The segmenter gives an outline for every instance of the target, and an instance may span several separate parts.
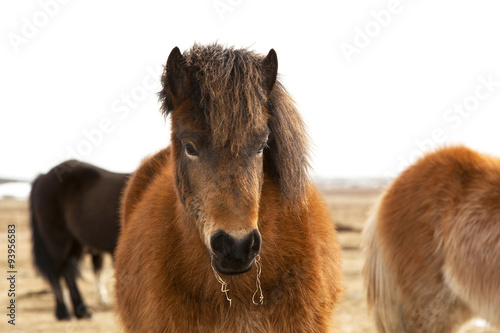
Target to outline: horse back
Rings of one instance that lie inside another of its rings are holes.
[[[419,254],[420,262],[423,266],[427,262],[426,258],[432,258],[441,241],[439,235],[457,225],[457,212],[471,200],[477,199],[482,187],[488,186],[488,182],[484,177],[499,177],[491,173],[491,161],[476,153],[464,147],[451,147],[427,155],[405,171],[394,182],[384,195],[377,213],[378,219],[377,231],[380,236],[381,245],[385,248],[399,248],[388,257],[401,257],[402,263],[406,261],[405,257],[410,254],[415,255]],[[429,249],[428,253],[422,253],[423,249]],[[498,184],[500,190],[500,181]]]
[[[407,320],[412,321],[418,317],[426,317],[429,325],[434,326],[435,331],[445,331],[445,327],[451,327],[451,304],[460,318],[467,318],[471,311],[484,317],[493,323],[498,322],[498,310],[491,311],[500,308],[500,203],[500,164],[499,160],[460,146],[445,148],[425,156],[398,177],[384,195],[373,219],[372,241],[379,245],[379,251],[385,268],[397,283]]]
[[[66,204],[66,215],[68,227],[76,238],[82,243],[98,251],[104,251],[109,253],[113,253],[116,246],[120,227],[119,220],[119,215],[121,195],[129,175],[125,174],[114,173],[104,170],[98,170],[99,175],[97,179],[91,178],[86,174],[79,179],[81,185],[80,190],[71,201]]]
[[[119,197],[129,174],[114,173],[80,161],[71,160],[62,163],[53,168],[46,174],[40,175],[34,182],[30,196],[32,210],[38,217],[39,228],[50,238],[50,234],[57,230],[63,230],[79,242],[99,251],[104,251],[112,253],[116,244],[119,227]]]
[[[71,190],[75,191],[83,186],[87,183],[93,182],[99,178],[98,172],[89,168],[82,167],[79,161],[71,160],[62,163],[51,169],[48,173],[39,175],[33,183],[30,195],[31,206],[33,211],[43,221],[43,225],[53,224],[53,225],[64,229],[64,214],[65,200],[68,196],[72,196]]]

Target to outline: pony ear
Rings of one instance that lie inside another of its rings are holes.
[[[185,63],[185,59],[181,53],[178,47],[172,48],[172,50],[164,67],[164,71],[161,78],[161,82],[163,87],[159,94],[159,99],[162,104],[162,110],[165,115],[172,111],[180,99],[182,99],[185,95],[187,80],[187,72]]]
[[[266,57],[262,60],[263,78],[263,86],[267,95],[269,95],[276,81],[277,76],[278,64],[277,55],[274,49],[271,49]]]

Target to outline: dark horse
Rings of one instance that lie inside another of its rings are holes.
[[[95,273],[99,284],[103,258],[102,254],[106,252],[112,254],[116,246],[119,229],[119,206],[121,192],[129,175],[110,172],[92,165],[73,160],[61,163],[45,174],[38,176],[33,183],[30,195],[30,208],[33,248],[34,265],[44,278],[48,280],[56,298],[56,317],[61,320],[69,319],[70,315],[64,303],[60,280],[63,276],[71,295],[74,313],[77,318],[87,318],[91,316],[81,296],[76,283],[79,262],[86,250],[91,253]],[[102,286],[98,286],[98,296],[105,302]]]
[[[117,311],[125,330],[132,332],[328,332],[333,326],[333,315],[343,288],[339,245],[334,225],[326,205],[307,175],[308,153],[307,135],[301,118],[288,94],[277,79],[277,57],[274,49],[265,57],[244,49],[225,48],[217,44],[206,46],[197,45],[182,55],[178,48],[174,48],[168,59],[162,79],[163,89],[160,93],[164,113],[171,115],[171,145],[143,162],[127,184],[122,203],[122,229],[115,255]]]

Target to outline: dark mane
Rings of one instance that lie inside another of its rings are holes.
[[[264,56],[245,49],[226,48],[218,44],[203,46],[196,44],[183,54],[185,74],[187,78],[189,87],[186,98],[190,97],[202,111],[214,144],[220,146],[229,144],[233,150],[246,142],[249,134],[270,127],[272,138],[270,148],[266,153],[266,171],[279,183],[284,197],[295,204],[303,198],[308,179],[307,170],[309,166],[308,159],[308,138],[304,124],[291,98],[278,79],[269,92],[265,69],[262,64]],[[167,76],[167,65],[161,78],[163,87],[159,94],[159,98],[162,103],[162,111],[165,116],[173,111],[173,103],[169,91]]]
[[[266,172],[273,176],[279,183],[284,198],[294,204],[302,203],[309,180],[308,170],[310,166],[309,161],[309,138],[306,127],[298,111],[295,106],[295,103],[281,83],[277,80],[268,101],[267,106],[271,116],[268,125],[272,134],[272,140],[269,144],[269,149],[266,153],[265,166]]]

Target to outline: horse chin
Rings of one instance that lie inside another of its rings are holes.
[[[245,273],[251,270],[253,266],[254,259],[250,260],[249,262],[245,263],[239,261],[223,260],[225,259],[220,260],[217,258],[212,256],[213,267],[217,270],[218,273],[226,275],[237,275]]]

